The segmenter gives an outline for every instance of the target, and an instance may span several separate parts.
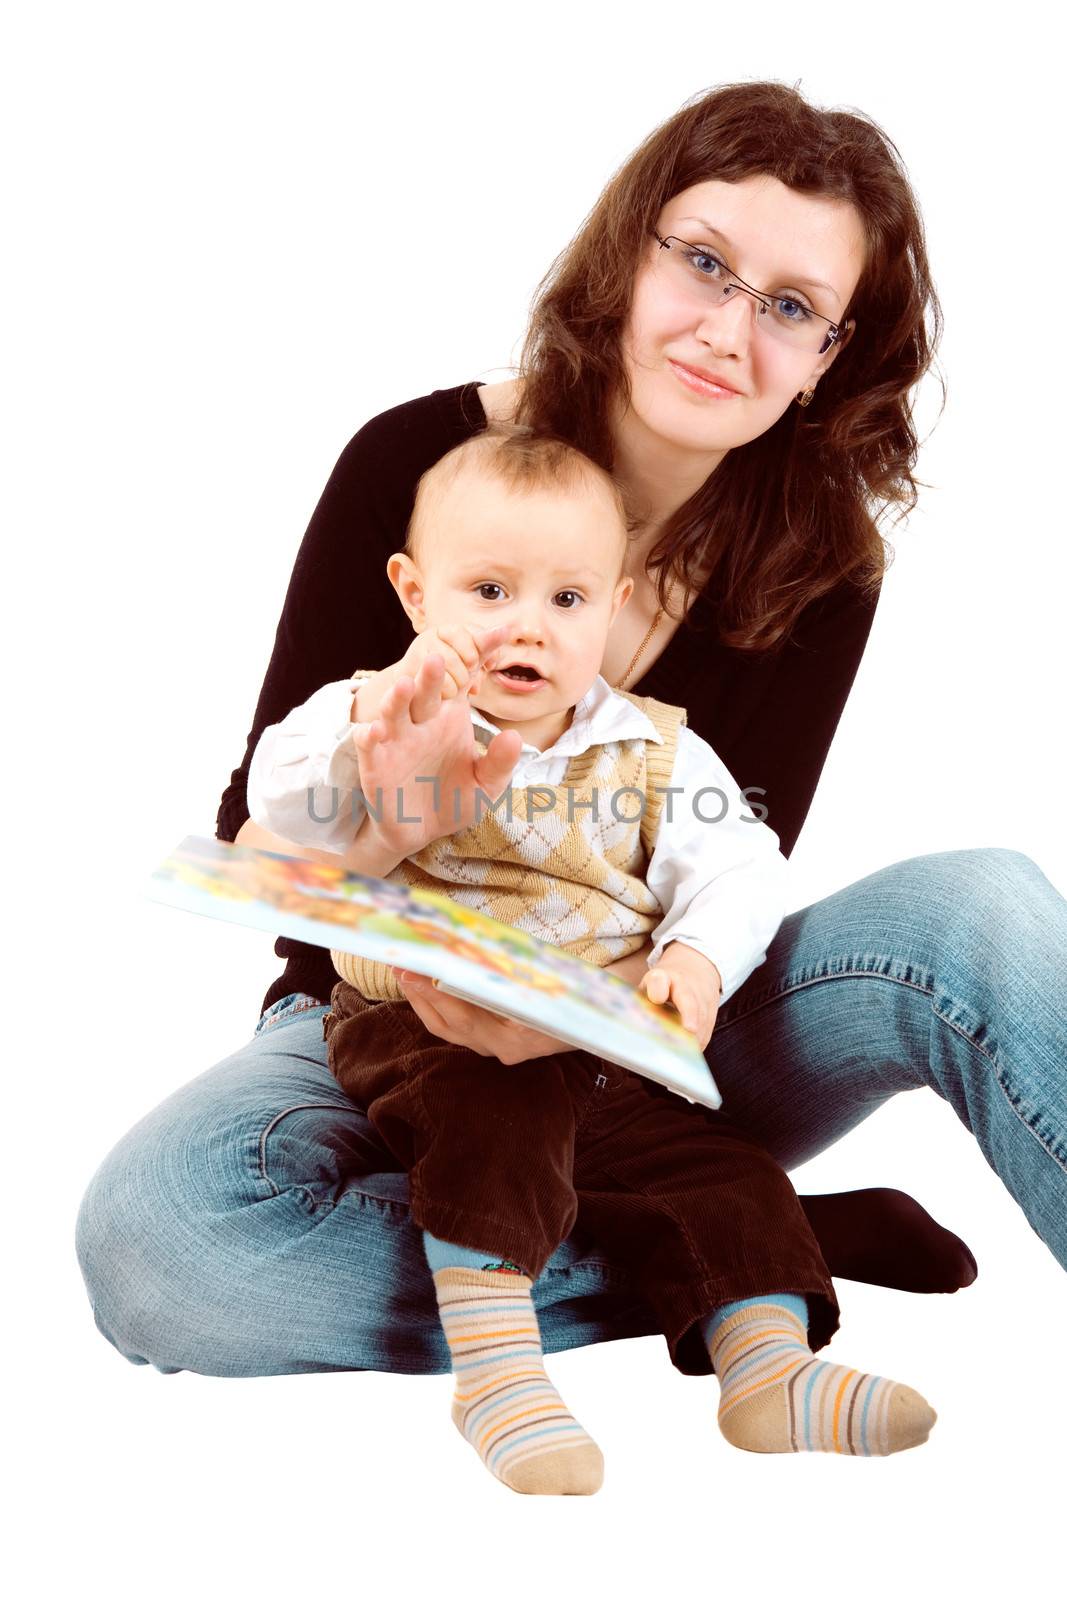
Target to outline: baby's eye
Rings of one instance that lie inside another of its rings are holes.
[[[490,590],[494,590],[498,592],[502,592],[502,588],[499,584],[491,582],[486,582],[478,585],[477,590],[480,598],[487,599],[495,599],[496,595],[486,595],[483,591]]]
[[[580,605],[582,602],[582,596],[575,591],[567,590],[558,592],[555,598],[558,600],[562,597],[569,597]],[[576,609],[575,605],[566,604],[561,608],[566,609]]]

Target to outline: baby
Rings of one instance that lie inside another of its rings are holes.
[[[772,831],[754,818],[728,771],[672,705],[612,690],[599,673],[610,625],[629,597],[627,518],[612,479],[576,450],[556,441],[488,431],[461,445],[422,476],[404,552],[391,556],[387,571],[417,637],[393,667],[325,688],[261,738],[249,777],[252,819],[296,842],[339,850],[351,869],[438,891],[604,967],[652,946],[639,987],[655,1003],[671,1003],[705,1049],[719,1009],[761,962],[783,916],[785,864]],[[813,1357],[838,1327],[832,1282],[791,1184],[772,1158],[727,1118],[586,1052],[567,1048],[513,1064],[438,1037],[416,1011],[471,1014],[420,978],[334,951],[339,977],[324,1024],[331,1070],[409,1174],[411,1215],[420,1228],[456,1381],[452,1418],[494,1475],[521,1494],[592,1494],[602,1484],[603,1456],[547,1378],[532,1292],[546,1262],[578,1222],[648,1301],[679,1371],[715,1371],[720,1383],[719,1426],[733,1445],[760,1452],[826,1450],[855,1455],[886,1454],[924,1442],[936,1415],[913,1389]],[[351,816],[320,827],[306,787],[309,770],[335,778],[354,750],[367,810],[353,839]]]

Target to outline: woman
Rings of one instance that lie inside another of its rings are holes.
[[[345,449],[301,546],[244,760],[222,799],[220,837],[271,843],[248,818],[244,780],[259,734],[328,682],[396,660],[406,646],[406,621],[387,587],[385,560],[401,544],[418,476],[488,420],[513,419],[568,438],[615,473],[638,519],[629,570],[637,589],[615,625],[602,671],[609,683],[678,704],[765,812],[788,854],[798,835],[869,632],[884,560],[871,509],[914,504],[910,391],[929,366],[940,323],[916,206],[891,145],[859,116],[815,111],[794,90],[757,83],[706,94],[653,134],[620,171],[540,290],[517,381],[439,391],[372,420]],[[78,1250],[100,1328],[131,1361],[231,1375],[365,1367],[410,1372],[451,1370],[416,1229],[406,1215],[406,1181],[327,1072],[321,1022],[334,976],[326,954],[281,940],[287,971],[270,989],[255,1040],[168,1100],[126,1136],[95,1176],[79,1215]],[[952,1103],[1056,1257],[1067,1265],[1067,1115],[1062,1068],[1064,903],[1030,861],[1007,850],[953,852],[896,864],[786,919],[765,963],[721,1011],[710,1052],[730,1112],[788,1166],[810,1158],[898,1090],[929,1083]],[[954,1289],[974,1277],[970,1252],[909,1200],[888,1191],[805,1201],[832,1272],[910,1288]],[[546,1351],[653,1331],[648,1314],[579,1222],[538,1282],[535,1298]],[[432,1031],[508,1062],[554,1051],[556,1041],[431,992],[416,979],[407,994]],[[328,764],[307,779],[350,789],[357,778],[344,730],[330,729]],[[642,957],[618,965],[634,981]]]

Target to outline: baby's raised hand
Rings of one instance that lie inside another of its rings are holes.
[[[498,733],[484,749],[475,737],[467,692],[444,698],[445,664],[436,652],[424,658],[414,677],[402,674],[386,691],[373,722],[360,721],[352,728],[352,740],[358,753],[360,781],[379,840],[405,857],[413,855],[426,844],[470,825],[486,809],[477,791],[494,801],[503,793],[523,747],[520,735],[514,730]],[[495,629],[480,637],[472,666],[465,669],[469,682],[475,686],[506,629]]]
[[[401,678],[410,677],[416,681],[416,694],[412,709],[413,720],[423,721],[425,707],[436,701],[420,683],[419,670],[431,656],[439,656],[445,667],[438,698],[448,701],[458,697],[468,697],[480,688],[485,671],[491,668],[494,653],[508,636],[508,627],[499,625],[476,633],[459,624],[425,629],[415,637],[405,654],[399,661],[360,684],[353,712],[353,721],[371,722],[377,717],[387,695]]]
[[[405,673],[413,675],[418,666],[431,655],[440,655],[446,668],[441,690],[442,698],[447,699],[477,691],[485,672],[492,663],[494,653],[509,634],[507,626],[498,626],[475,633],[459,624],[426,629],[414,639],[400,665]]]
[[[695,1035],[702,1051],[706,1049],[714,1028],[722,989],[721,979],[717,966],[691,947],[675,942],[668,945],[656,966],[645,973],[636,987],[654,1004],[671,1003],[678,1012],[681,1024]]]

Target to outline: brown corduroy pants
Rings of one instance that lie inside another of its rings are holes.
[[[720,1113],[689,1103],[662,1086],[583,1051],[572,1050],[510,1066],[437,1038],[406,1002],[370,1002],[346,982],[337,983],[323,1025],[331,1071],[409,1175],[411,1214],[418,1226],[441,1239],[515,1261],[534,1279],[578,1220],[651,1304],[679,1371],[706,1372],[710,1366],[695,1325],[704,1314],[727,1302],[775,1291],[807,1295],[812,1349],[825,1345],[838,1326],[838,1304],[824,1260],[788,1178],[769,1155]]]

